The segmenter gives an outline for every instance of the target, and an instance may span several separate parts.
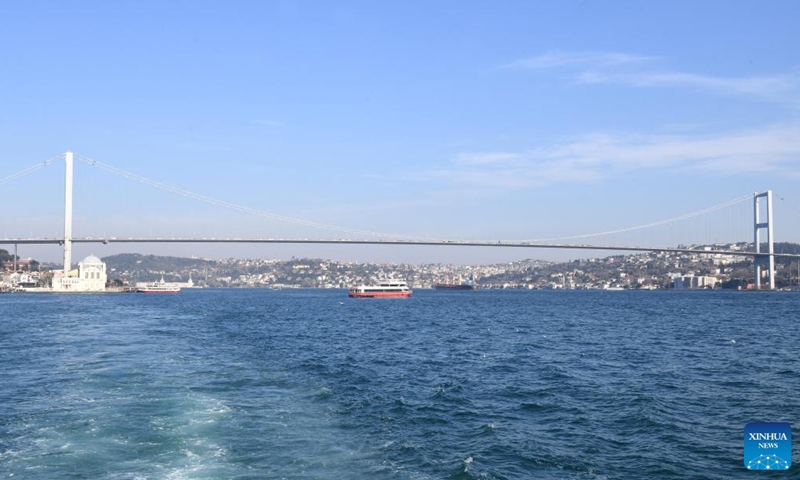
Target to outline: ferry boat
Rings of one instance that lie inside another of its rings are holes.
[[[412,290],[408,286],[406,282],[401,280],[382,280],[376,285],[362,285],[350,288],[348,296],[352,298],[407,298],[412,294]]]
[[[141,293],[170,293],[172,294],[180,292],[181,287],[177,285],[169,283],[166,283],[162,277],[160,281],[141,284],[137,284],[136,292]]]

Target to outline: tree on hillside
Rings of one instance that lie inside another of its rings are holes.
[[[7,250],[3,249],[0,249],[0,263],[9,262],[13,262],[14,258],[14,255],[10,254]]]

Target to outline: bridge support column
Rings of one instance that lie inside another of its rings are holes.
[[[773,225],[773,194],[771,190],[754,194],[754,252],[757,254],[762,253],[760,233],[761,229],[766,229],[767,233],[767,252],[763,255],[754,255],[754,285],[756,290],[761,290],[761,281],[762,267],[766,267],[768,272],[769,289],[774,291],[775,287],[774,238]],[[766,221],[761,222],[760,199],[766,197]]]
[[[66,171],[65,178],[65,189],[64,242],[64,275],[66,276],[71,268],[72,246],[72,208],[73,186],[73,152],[65,152]]]

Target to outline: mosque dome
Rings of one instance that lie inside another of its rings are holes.
[[[81,263],[85,265],[98,265],[103,264],[102,260],[92,254],[88,255],[90,256],[85,257]]]

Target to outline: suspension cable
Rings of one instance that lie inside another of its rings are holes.
[[[666,219],[646,224],[609,231],[580,235],[523,240],[530,243],[567,240],[595,237],[629,232],[668,224],[706,214],[740,203],[748,199],[752,199],[752,194],[748,194],[707,208],[679,216]]]
[[[799,213],[800,213],[800,208],[795,204],[790,201],[788,201],[783,197],[774,192],[773,193],[774,197],[784,202],[786,202],[785,204]]]
[[[296,218],[284,216],[228,202],[192,192],[181,188],[172,186],[131,173],[82,155],[76,154],[77,159],[92,166],[102,169],[122,177],[142,183],[173,193],[214,205],[249,214],[298,225],[318,228],[347,233],[398,239],[414,239],[431,240],[426,238],[395,234],[385,233],[342,227]]]
[[[55,162],[55,161],[63,159],[64,154],[60,154],[60,155],[36,164],[21,171],[4,178],[0,179],[0,185],[7,183],[14,180],[25,176],[49,165]]]
[[[75,154],[77,159],[92,166],[105,170],[116,175],[176,194],[214,205],[249,214],[297,225],[324,229],[346,233],[398,239],[439,241],[432,238],[387,233],[336,226],[272,213],[213,198],[159,182],[112,166],[79,154]],[[522,240],[523,243],[530,243],[560,241],[603,236],[640,230],[669,224],[707,214],[742,202],[752,198],[752,193],[731,200],[690,213],[641,225],[601,232],[578,235]],[[32,167],[27,170],[8,178],[16,178],[47,165],[50,160],[43,164]],[[3,179],[0,184],[7,180]]]

